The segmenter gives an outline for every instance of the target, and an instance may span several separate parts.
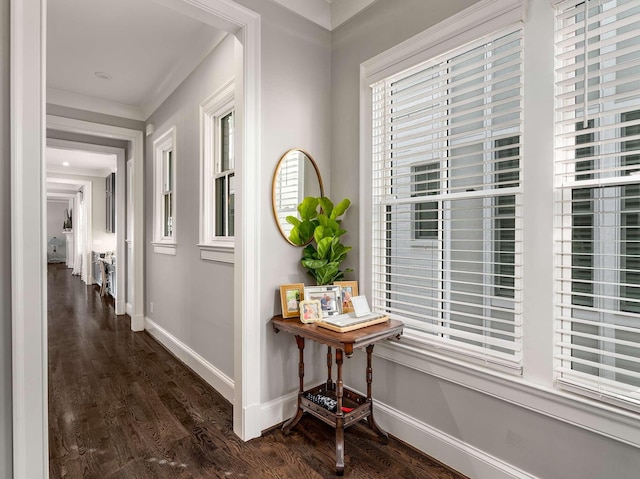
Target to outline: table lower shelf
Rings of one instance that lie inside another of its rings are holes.
[[[318,395],[322,395],[330,398],[336,400],[335,384],[333,389],[329,388],[324,383],[306,391],[300,395],[299,407],[304,411],[309,413],[331,426],[336,427],[337,412],[333,412],[321,405],[315,403],[305,397],[307,394]],[[372,403],[368,402],[366,397],[359,394],[347,388],[343,388],[342,406],[351,410],[347,412],[343,412],[343,427],[346,428],[355,423],[370,416],[372,411]]]

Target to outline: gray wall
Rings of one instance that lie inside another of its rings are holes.
[[[271,187],[273,174],[277,161],[289,149],[297,147],[307,150],[318,164],[325,186],[325,194],[331,196],[330,169],[331,56],[330,45],[331,37],[328,31],[270,1],[258,0],[237,0],[242,4],[261,14],[262,45],[261,138],[260,192],[261,252],[261,284],[259,313],[263,326],[260,332],[263,355],[261,363],[262,391],[261,403],[265,403],[297,389],[297,349],[291,335],[275,334],[268,322],[273,315],[280,312],[279,285],[300,282],[315,284],[313,279],[299,266],[301,250],[288,244],[280,235],[271,211]],[[321,363],[320,356],[326,354],[326,350],[309,345],[304,354],[309,366],[305,379],[315,381],[311,365]]]
[[[234,268],[231,264],[200,260],[199,239],[200,142],[199,105],[234,75],[234,39],[229,35],[147,120],[155,126],[155,134],[147,137],[145,162],[146,274],[146,300],[145,315],[194,350],[229,377],[233,378],[233,280]],[[176,129],[176,226],[177,252],[175,256],[155,253],[150,243],[153,239],[153,141],[175,125]],[[150,302],[154,302],[154,312],[149,309]]]
[[[0,229],[0,260],[0,477],[7,478],[12,477],[12,413],[11,404],[12,400],[11,375],[11,280],[10,228],[6,227],[10,222],[10,142],[9,105],[10,101],[9,90],[9,0],[0,0],[0,155],[1,159],[0,164],[0,225],[6,225]]]
[[[540,414],[522,408],[464,387],[380,358],[375,358],[374,394],[377,399],[411,417],[540,478],[635,478],[640,467],[640,455],[636,448]],[[335,196],[349,196],[355,203],[345,222],[349,244],[358,247],[358,223],[359,93],[359,65],[363,62],[474,3],[474,0],[452,0],[445,2],[414,0],[379,0],[368,9],[332,33],[332,147],[331,182]],[[358,353],[347,363],[349,383],[361,391],[367,389],[362,373],[365,365],[363,355]],[[356,253],[349,258],[354,268],[358,272],[358,259]]]

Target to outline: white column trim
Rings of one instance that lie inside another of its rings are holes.
[[[234,432],[244,440],[260,436],[262,431],[260,413],[262,390],[261,368],[255,366],[262,363],[262,346],[263,322],[254,305],[256,292],[261,292],[260,259],[260,173],[260,126],[261,44],[260,15],[254,14],[246,18],[242,30],[237,34],[236,51],[236,115],[240,117],[240,134],[236,124],[236,170],[238,177],[240,192],[238,196],[240,213],[239,230],[236,237],[234,287],[235,324],[234,341],[235,396],[234,403]]]
[[[46,231],[45,221],[46,211],[44,148],[45,127],[44,123],[45,99],[44,88],[46,71],[44,49],[46,34],[46,0],[10,0],[11,30],[10,96],[11,100],[11,188],[12,340],[13,444],[13,475],[14,479],[48,478],[48,443],[47,376]]]

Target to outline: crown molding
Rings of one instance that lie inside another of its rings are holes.
[[[140,107],[115,102],[72,92],[51,88],[47,88],[46,97],[47,104],[51,104],[66,107],[89,111],[114,116],[141,121],[145,121]]]
[[[303,1],[297,0],[273,0],[281,5],[328,30],[331,31],[341,25],[377,0],[307,0]]]

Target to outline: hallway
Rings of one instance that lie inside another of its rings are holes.
[[[165,478],[317,478],[332,477],[334,462],[334,430],[306,416],[287,438],[277,429],[247,443],[240,441],[232,432],[232,406],[217,393],[178,361],[145,332],[131,332],[128,316],[115,317],[112,300],[100,297],[95,286],[87,287],[62,264],[51,264],[48,268],[49,453],[51,479],[66,478],[126,479]],[[346,478],[462,478],[441,465],[391,439],[388,446],[381,445],[366,427],[355,426],[346,432]]]

